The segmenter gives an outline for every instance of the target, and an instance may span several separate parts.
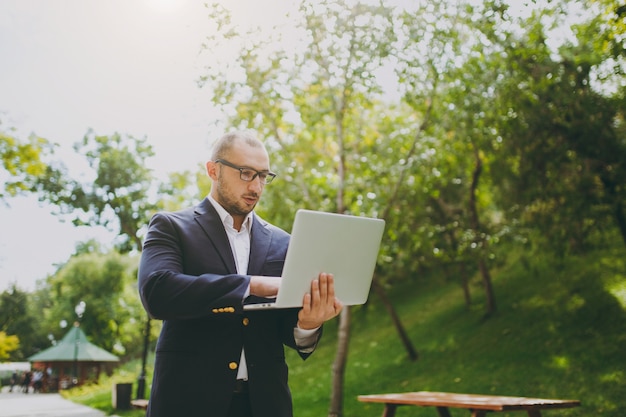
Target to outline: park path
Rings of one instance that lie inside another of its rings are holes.
[[[8,392],[8,387],[4,387],[0,393],[0,417],[105,417],[106,413],[83,405],[77,404],[65,399],[58,394],[40,394],[16,392]]]

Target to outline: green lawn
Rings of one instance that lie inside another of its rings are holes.
[[[145,411],[132,409],[130,410],[114,410],[112,402],[112,395],[115,384],[122,383],[132,383],[132,398],[136,398],[137,379],[140,374],[140,361],[133,361],[123,365],[110,377],[102,377],[99,385],[92,385],[75,388],[60,392],[64,397],[79,403],[104,411],[109,415],[114,414],[123,417],[145,417]],[[146,388],[146,395],[149,395],[149,388]]]
[[[464,305],[461,287],[455,282],[435,282],[419,278],[391,289],[389,293],[420,356],[414,363],[409,361],[388,315],[374,294],[367,306],[352,308],[350,355],[345,377],[344,417],[379,416],[383,405],[359,403],[355,398],[361,394],[426,390],[555,398],[580,399],[583,407],[543,412],[548,417],[597,415],[619,417],[626,415],[626,250],[618,245],[613,252],[598,251],[583,257],[557,260],[521,254],[511,255],[507,267],[492,271],[498,311],[495,316],[485,320],[482,291],[478,283],[472,285],[473,307],[468,310]],[[304,363],[290,350],[288,357],[296,417],[327,416],[331,384],[331,372],[335,351],[336,321],[326,325],[324,338],[315,354]],[[111,380],[99,388],[71,393],[72,399],[111,412]],[[400,407],[396,417],[423,416],[435,417],[438,413],[433,408]],[[116,379],[134,383],[139,368],[134,365]],[[123,416],[143,416],[142,411],[129,413],[115,412]],[[467,416],[467,412],[455,410],[452,417]],[[519,413],[498,413],[502,417],[523,415]]]

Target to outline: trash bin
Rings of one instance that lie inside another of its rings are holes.
[[[131,408],[132,383],[117,383],[119,384],[114,384],[112,394],[112,405],[114,409],[119,410],[127,410]]]

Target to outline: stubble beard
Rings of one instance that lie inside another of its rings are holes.
[[[256,206],[256,202],[252,207],[242,202],[230,193],[226,186],[221,181],[217,183],[217,193],[219,201],[227,212],[232,215],[238,215],[245,216],[251,212]],[[255,193],[254,197],[258,197]]]

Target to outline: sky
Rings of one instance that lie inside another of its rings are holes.
[[[150,164],[158,175],[195,168],[206,160],[212,141],[221,134],[215,125],[221,116],[211,107],[208,92],[198,87],[197,81],[210,59],[200,47],[209,34],[208,13],[203,0],[0,0],[0,114],[1,128],[15,128],[14,136],[24,139],[32,133],[59,144],[59,156],[74,173],[82,172],[85,163],[74,155],[72,148],[92,128],[97,135],[109,135],[117,132],[147,139],[156,153]],[[35,198],[10,198],[7,206],[0,204],[0,292],[15,284],[26,292],[35,289],[37,281],[56,271],[56,265],[68,260],[77,243],[93,237],[105,243],[111,242],[115,234],[102,228],[77,228],[52,215],[49,207],[41,206]],[[283,0],[228,0],[225,4],[236,14],[242,25],[270,21],[291,2]]]
[[[70,169],[73,176],[87,170],[84,159],[77,157],[72,148],[91,128],[98,136],[118,133],[147,138],[156,154],[149,164],[157,176],[163,178],[170,172],[194,169],[206,160],[212,142],[223,133],[220,129],[221,116],[211,107],[208,91],[198,88],[197,81],[212,60],[200,47],[211,31],[205,0],[0,0],[0,129],[15,128],[15,137],[26,139],[31,133],[59,144],[58,156]],[[113,241],[114,233],[101,228],[89,227],[77,228],[52,215],[50,207],[40,205],[34,197],[9,198],[7,207],[0,202],[0,292],[15,284],[22,290],[30,291],[70,257],[77,243],[93,238],[105,243]],[[222,0],[244,32],[251,25],[271,26],[276,24],[289,25],[285,14],[297,7],[298,0]],[[412,4],[413,0],[393,0],[399,4]],[[234,52],[225,49],[220,55]]]

